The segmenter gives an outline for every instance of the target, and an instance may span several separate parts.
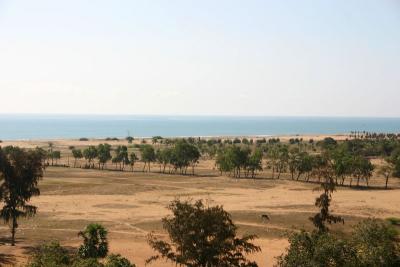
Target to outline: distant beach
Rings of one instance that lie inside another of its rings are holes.
[[[351,118],[329,117],[247,117],[225,116],[158,116],[102,115],[8,115],[2,114],[0,118],[0,140],[37,140],[60,139],[75,139],[83,137],[98,139],[109,137],[115,137],[122,138],[127,136],[142,137],[160,136],[167,137],[177,137],[200,136],[205,137],[228,136],[261,136],[330,135],[341,135],[356,131],[395,133],[400,132],[400,118]]]

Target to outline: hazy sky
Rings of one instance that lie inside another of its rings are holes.
[[[209,115],[241,115],[392,116],[400,117],[400,0],[349,0],[311,1],[196,0],[88,1],[0,0],[0,113],[86,113]]]

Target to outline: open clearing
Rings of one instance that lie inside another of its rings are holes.
[[[177,197],[184,199],[206,199],[211,205],[220,204],[233,215],[233,219],[239,227],[239,234],[255,234],[259,236],[256,242],[262,247],[262,252],[252,256],[262,266],[272,266],[276,257],[282,253],[287,245],[286,232],[302,228],[312,229],[308,217],[317,210],[313,205],[315,198],[320,192],[314,190],[319,185],[285,180],[257,179],[236,179],[218,175],[214,172],[198,169],[202,176],[186,176],[152,173],[87,170],[76,168],[48,167],[41,183],[41,196],[32,199],[33,204],[38,206],[38,213],[36,217],[21,221],[17,234],[17,247],[8,246],[9,230],[5,224],[0,227],[1,242],[0,253],[4,266],[25,263],[32,247],[45,241],[57,239],[65,246],[77,247],[80,243],[77,233],[89,223],[96,222],[104,224],[109,231],[110,252],[119,253],[133,261],[139,266],[144,266],[145,259],[154,254],[146,242],[146,235],[152,231],[161,236],[165,236],[161,223],[161,218],[169,214],[166,207],[170,201]],[[346,234],[353,224],[366,217],[385,218],[390,217],[400,217],[400,190],[370,190],[338,188],[332,204],[333,212],[345,216],[346,225],[333,227],[338,234]],[[149,266],[174,266],[163,261],[159,261]],[[266,222],[262,221],[261,214],[268,214],[272,220]]]

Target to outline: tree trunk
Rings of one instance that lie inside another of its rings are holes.
[[[12,221],[12,225],[11,234],[12,234],[11,241],[11,246],[15,246],[15,236],[17,224],[15,215],[14,217],[13,215]]]
[[[389,176],[386,176],[385,189],[388,189],[388,184]]]

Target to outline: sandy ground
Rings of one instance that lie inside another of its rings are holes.
[[[81,241],[76,234],[83,228],[90,222],[99,222],[105,225],[109,231],[110,252],[119,253],[133,261],[139,266],[144,266],[145,259],[154,254],[146,241],[147,234],[153,232],[163,238],[165,237],[160,220],[169,213],[165,206],[176,197],[183,199],[204,199],[212,205],[217,204],[222,205],[232,214],[234,221],[239,227],[239,234],[255,234],[260,237],[256,241],[262,248],[262,252],[251,256],[262,266],[272,266],[276,257],[282,253],[287,245],[287,232],[302,228],[313,229],[308,219],[317,210],[313,205],[315,197],[321,192],[315,191],[316,184],[297,182],[286,180],[256,179],[235,179],[223,176],[218,176],[216,172],[202,168],[209,167],[211,163],[207,162],[200,165],[198,172],[201,176],[184,176],[153,173],[86,170],[75,168],[49,167],[41,184],[41,196],[32,199],[32,203],[38,207],[37,217],[21,221],[17,234],[18,242],[15,248],[8,246],[9,231],[6,225],[0,225],[0,266],[11,266],[25,262],[32,247],[45,241],[57,239],[65,246],[78,247]],[[339,234],[346,234],[356,222],[367,217],[385,218],[390,217],[400,217],[400,189],[386,190],[359,190],[340,187],[335,193],[332,205],[333,211],[344,216],[346,220],[346,225],[332,227]],[[174,266],[160,260],[148,266]],[[272,219],[265,223],[261,218],[261,214],[268,214]],[[396,180],[390,184],[396,188],[400,187]],[[159,169],[154,165],[153,171]]]

